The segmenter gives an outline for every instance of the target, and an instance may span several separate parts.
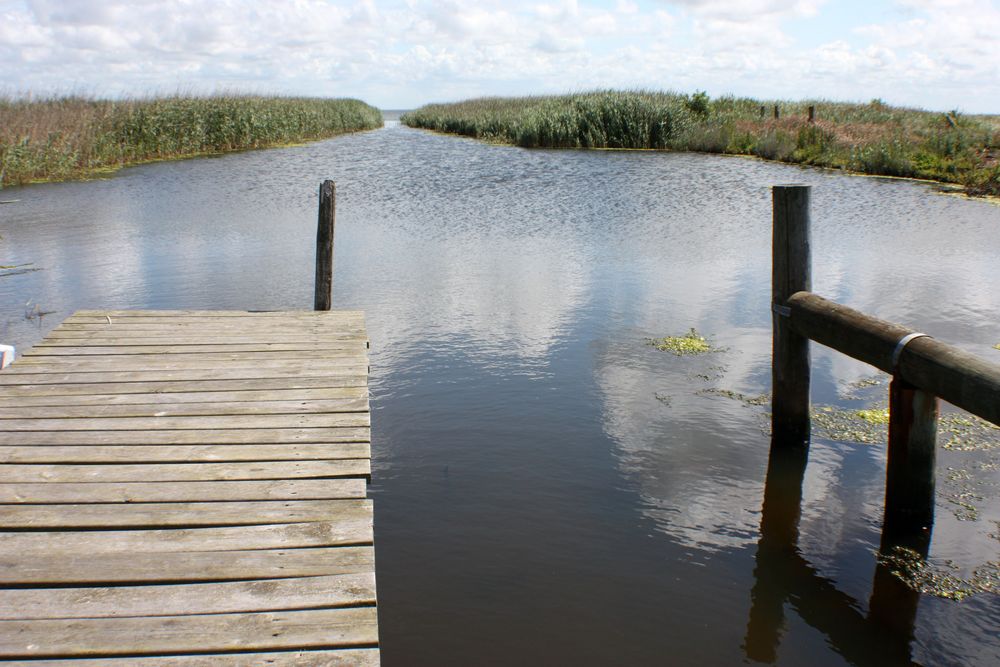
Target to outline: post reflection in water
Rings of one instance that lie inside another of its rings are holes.
[[[803,481],[808,459],[808,447],[778,447],[772,442],[767,471],[748,625],[743,647],[746,657],[753,661],[772,664],[777,661],[783,628],[786,602],[809,625],[826,635],[829,645],[852,665],[913,665],[911,649],[920,595],[892,572],[889,566],[877,559],[867,616],[859,601],[837,589],[834,581],[821,575],[798,549]],[[910,548],[926,560],[932,531],[894,525],[884,522],[878,554],[889,554],[897,547]]]

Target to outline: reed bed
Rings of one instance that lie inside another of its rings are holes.
[[[661,149],[749,155],[780,161],[848,170],[867,174],[921,178],[962,185],[967,194],[1000,196],[1000,118],[892,107],[876,99],[866,105],[819,100],[796,102],[768,101],[731,97],[710,98],[705,93],[685,94],[638,91],[598,91],[568,95],[515,98],[482,98],[457,103],[428,105],[402,116],[402,122],[410,126],[469,136],[487,141],[530,147]],[[807,117],[810,105],[816,110],[813,122]]]
[[[72,96],[33,100],[0,96],[0,187],[38,181],[59,180],[81,177],[135,163],[303,142],[382,126],[381,111],[354,99],[325,99],[234,95],[199,97],[181,95],[147,99],[101,100]]]

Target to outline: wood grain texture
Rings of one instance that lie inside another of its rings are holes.
[[[789,297],[795,292],[811,289],[811,258],[809,209],[810,187],[802,185],[789,185],[772,187],[773,207],[772,264],[772,442],[774,446],[801,446],[810,440],[810,351],[808,338],[801,335],[793,328],[785,311]]]
[[[275,368],[240,367],[230,368],[141,370],[63,371],[49,373],[43,372],[0,372],[0,386],[16,385],[145,382],[186,381],[190,382],[211,381],[223,379],[246,380],[277,378],[294,378],[344,376],[354,376],[367,373],[367,363],[335,364],[294,362]]]
[[[365,317],[364,311],[341,310],[329,311],[320,315],[308,310],[287,311],[202,310],[166,310],[150,309],[108,310],[80,309],[69,317],[67,321],[88,317],[102,319],[106,317],[119,318],[139,318],[162,317],[173,319],[180,317],[225,318],[251,318],[256,319],[274,317],[283,319],[301,317],[309,319],[320,317],[331,322],[344,321],[364,321]]]
[[[314,311],[329,311],[332,306],[332,284],[334,257],[335,213],[336,190],[334,182],[326,179],[319,187],[319,196],[314,293]]]
[[[363,477],[371,475],[369,459],[351,459],[279,462],[250,462],[155,464],[121,464],[70,465],[10,464],[0,466],[0,483],[98,483],[139,482],[148,483],[159,482],[262,480],[284,480],[318,478]]]
[[[363,573],[212,583],[195,582],[149,586],[102,587],[0,590],[0,620],[14,620],[124,617],[230,613],[325,608],[375,605],[375,572]]]
[[[366,442],[370,441],[370,429],[366,427],[335,427],[328,428],[195,429],[185,430],[98,431],[86,430],[52,431],[0,431],[0,445],[106,445],[133,445],[137,446],[183,444],[256,444]]]
[[[0,586],[78,586],[147,583],[177,583],[185,581],[219,581],[297,577],[374,572],[374,549],[370,546],[351,547],[316,547],[227,551],[181,552],[78,553],[74,552],[20,555],[6,554],[0,557]]]
[[[367,373],[358,373],[354,375],[335,376],[272,378],[259,378],[235,380],[168,381],[76,383],[68,384],[26,384],[5,386],[0,392],[1,397],[62,396],[78,396],[142,393],[201,392],[287,389],[367,387]]]
[[[204,345],[184,345],[172,346],[154,345],[150,346],[134,345],[104,346],[93,345],[85,346],[47,345],[44,341],[23,352],[23,357],[28,358],[39,356],[108,356],[144,354],[175,355],[212,354],[218,353],[229,354],[247,353],[263,355],[286,352],[354,352],[368,349],[368,342],[364,340],[337,340],[309,343],[265,343],[253,345],[247,344],[224,343]]]
[[[361,312],[258,313],[198,311],[86,311],[70,317],[0,376],[0,659],[30,659],[34,664],[189,665],[282,664],[377,665],[379,661],[371,501],[366,498],[371,465],[367,338]]]
[[[23,621],[0,621],[0,658],[25,658],[34,657],[174,653],[196,650],[209,651],[255,650],[279,648],[327,648],[335,646],[356,646],[375,645],[378,641],[376,612],[374,607],[257,613],[137,617],[106,619],[54,619]]]
[[[889,373],[896,374],[907,382],[954,405],[994,423],[1000,423],[1000,365],[989,362],[961,349],[930,337],[915,338],[903,348],[894,367],[893,354],[900,340],[915,331],[909,328],[873,317],[809,292],[799,292],[788,299],[792,310],[792,325],[802,335]]]
[[[0,529],[76,529],[262,525],[280,523],[341,520],[353,524],[370,520],[370,510],[363,504],[371,501],[355,499],[332,500],[280,500],[189,502],[152,502],[136,503],[124,508],[116,503],[13,504],[4,505],[0,514]]]
[[[113,658],[100,658],[100,666],[115,667],[247,667],[256,666],[279,667],[377,667],[380,663],[380,653],[378,648],[357,649],[290,651],[272,651],[265,653],[210,654]],[[55,660],[33,660],[30,667],[98,667],[94,659],[59,659]]]
[[[66,418],[0,419],[0,431],[95,431],[194,430],[246,430],[270,428],[294,429],[299,428],[363,427],[371,425],[369,413],[338,413],[330,414],[216,415],[187,417],[181,416]]]
[[[202,416],[264,415],[355,413],[368,413],[369,407],[366,398],[325,400],[212,402],[208,401],[171,403],[167,401],[151,404],[100,405],[31,407],[21,406],[13,408],[0,407],[0,429],[3,425],[3,420],[14,419],[51,419],[109,417],[157,417]]]
[[[27,557],[33,554],[84,553],[98,554],[103,553],[219,551],[372,545],[372,519],[370,510],[358,508],[352,511],[332,512],[303,517],[298,523],[249,524],[195,527],[89,530],[39,530],[38,524],[18,527],[36,527],[33,531],[0,532],[0,538],[5,541],[3,553]]]
[[[0,504],[61,504],[90,503],[89,508],[97,507],[96,503],[173,503],[234,501],[321,500],[366,497],[365,479],[350,478],[346,479],[323,479],[204,481],[93,482],[75,483],[55,482],[33,483],[0,483]]]
[[[74,406],[100,407],[124,405],[174,405],[182,403],[226,403],[268,401],[311,401],[361,400],[369,398],[367,388],[362,386],[345,387],[296,388],[231,391],[155,392],[147,393],[114,393],[79,395],[59,395],[41,394],[33,396],[11,396],[4,392],[0,393],[0,409],[29,407]]]
[[[345,443],[293,444],[192,445],[149,445],[143,446],[117,445],[94,445],[0,446],[0,463],[21,464],[27,463],[34,464],[58,463],[69,464],[106,464],[227,462],[315,461],[337,459],[370,459],[370,444],[366,442],[346,442]]]

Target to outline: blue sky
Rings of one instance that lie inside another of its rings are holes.
[[[383,108],[411,108],[427,102],[456,100],[475,96],[555,93],[602,88],[640,88],[788,99],[822,98],[866,101],[878,97],[892,104],[975,113],[1000,113],[1000,0],[554,0],[550,1],[298,0],[0,0],[0,92],[41,94],[80,92],[99,96],[228,91],[358,97]]]

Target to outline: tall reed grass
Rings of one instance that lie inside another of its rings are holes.
[[[79,177],[140,162],[263,147],[321,139],[342,133],[381,127],[382,112],[358,100],[273,97],[242,95],[195,97],[181,95],[149,99],[101,100],[72,96],[35,100],[0,96],[0,186]]]
[[[969,194],[1000,195],[1000,116],[973,116],[891,107],[877,99],[864,105],[820,100],[791,103],[731,97],[710,98],[705,93],[685,94],[641,91],[598,91],[571,95],[512,98],[482,98],[451,104],[430,104],[401,117],[406,125],[527,147],[610,148],[647,148],[752,155],[773,160],[842,169],[876,175],[914,177],[961,184]],[[815,121],[808,121],[808,107],[815,106]],[[777,105],[779,118],[772,113]]]

